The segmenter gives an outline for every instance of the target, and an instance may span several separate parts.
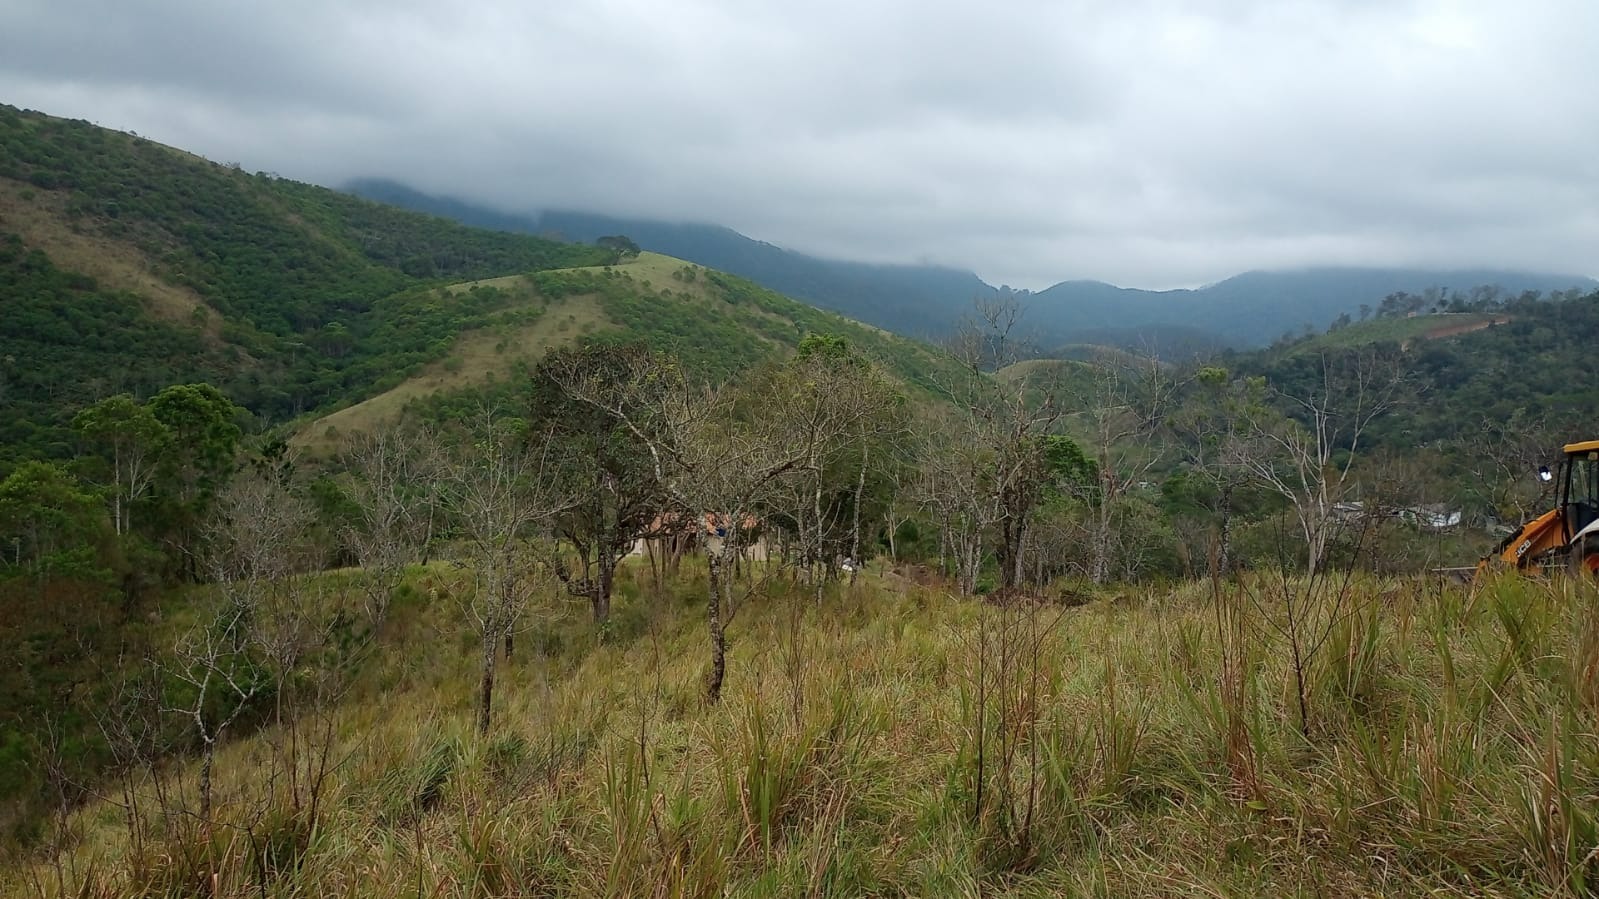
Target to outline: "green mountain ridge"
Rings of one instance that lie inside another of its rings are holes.
[[[841,337],[883,365],[913,393],[930,398],[955,377],[954,360],[932,348],[799,303],[740,278],[653,252],[611,265],[546,271],[437,289],[441,295],[496,289],[511,297],[510,305],[481,326],[462,331],[441,358],[401,383],[305,424],[296,439],[303,446],[328,450],[340,436],[402,418],[414,402],[420,414],[439,414],[439,410],[497,393],[514,394],[519,380],[544,352],[583,340],[609,342],[638,340],[675,354],[688,368],[718,382],[729,380],[769,359],[791,355],[807,334],[824,333]]]
[[[132,136],[11,108],[0,108],[0,291],[8,324],[0,333],[0,468],[27,457],[69,458],[74,446],[67,422],[75,410],[117,391],[148,396],[167,384],[202,380],[216,384],[254,416],[257,429],[300,420],[302,442],[324,444],[376,409],[392,415],[413,399],[445,402],[448,395],[509,379],[544,348],[581,339],[643,339],[673,350],[711,377],[728,378],[764,356],[788,353],[806,332],[839,333],[884,363],[908,384],[930,386],[949,361],[930,348],[790,299],[744,278],[654,253],[617,267],[614,252],[525,235],[478,229],[263,174],[252,175]],[[1419,344],[1409,354],[1426,373],[1434,416],[1426,432],[1441,439],[1489,409],[1504,413],[1507,396],[1551,416],[1577,420],[1591,404],[1561,371],[1579,364],[1591,303],[1535,303],[1530,296],[1496,304],[1512,318],[1510,325]],[[1291,345],[1287,352],[1414,337],[1426,320],[1385,318]],[[1221,361],[1241,371],[1271,373],[1288,364],[1277,350],[1263,354],[1231,353]],[[1093,358],[1094,343],[1117,344],[1106,335],[1062,347],[1059,356]],[[1276,276],[1251,274],[1206,289],[1215,292],[1272,282]],[[1125,298],[1121,289],[1086,283],[1078,287]]]
[[[1143,328],[1175,323],[1198,325],[1233,338],[1229,343],[1240,348],[1263,345],[1284,335],[1324,330],[1343,314],[1354,315],[1361,306],[1375,307],[1394,293],[1430,294],[1447,303],[1451,298],[1485,296],[1515,297],[1527,293],[1574,295],[1593,289],[1599,282],[1583,276],[1482,269],[1433,270],[1409,268],[1314,267],[1295,270],[1247,272],[1195,290],[1152,291],[1121,288],[1099,282],[1065,282],[1028,297],[1033,306],[1069,310],[1076,328]]]
[[[369,199],[443,216],[481,227],[588,242],[605,235],[625,234],[647,249],[745,277],[783,294],[913,338],[930,339],[944,336],[955,321],[971,310],[973,299],[995,295],[996,290],[970,272],[942,266],[880,265],[819,258],[750,238],[721,225],[629,219],[567,210],[548,210],[535,215],[504,212],[451,198],[430,196],[393,181],[359,178],[343,188]]]
[[[1423,293],[1447,289],[1459,296],[1487,286],[1512,296],[1525,292],[1586,291],[1599,285],[1592,277],[1480,268],[1459,269],[1320,267],[1278,271],[1251,271],[1196,289],[1154,290],[1126,288],[1094,280],[1064,280],[1044,290],[1018,292],[1027,308],[1022,331],[1045,352],[1062,344],[1099,343],[1130,349],[1154,349],[1174,358],[1223,347],[1263,346],[1285,334],[1323,330],[1345,312],[1354,315],[1362,304],[1375,306],[1393,292]],[[740,275],[775,290],[868,323],[921,339],[946,336],[971,312],[974,299],[999,295],[1008,289],[987,284],[974,273],[944,266],[878,265],[819,258],[778,247],[718,225],[670,222],[559,210],[522,214],[424,193],[400,183],[381,179],[356,179],[343,187],[358,195],[488,228],[586,241],[603,235],[626,234],[648,249]]]
[[[1265,351],[1221,353],[1215,361],[1245,375],[1259,375],[1289,394],[1311,395],[1322,358],[1387,346],[1401,346],[1407,390],[1402,405],[1373,430],[1372,439],[1394,453],[1415,454],[1436,466],[1433,451],[1444,447],[1466,458],[1480,451],[1486,433],[1542,442],[1551,453],[1565,442],[1593,439],[1599,419],[1599,396],[1583,378],[1595,339],[1599,339],[1599,290],[1554,302],[1524,298],[1511,300],[1482,311],[1378,318],[1283,343]]]
[[[170,383],[206,381],[217,385],[263,428],[381,395],[448,361],[463,334],[495,329],[514,335],[543,313],[540,304],[583,295],[604,305],[609,338],[638,337],[674,347],[723,376],[777,346],[794,344],[808,329],[842,333],[877,356],[894,360],[906,379],[922,378],[933,356],[909,343],[793,301],[738,278],[679,262],[634,280],[624,273],[609,280],[597,266],[618,261],[614,250],[483,229],[260,173],[254,175],[125,133],[0,106],[0,297],[6,320],[0,341],[0,471],[24,457],[68,458],[74,446],[67,424],[75,410],[116,392],[148,396]],[[553,270],[580,272],[537,280]],[[494,279],[537,279],[499,284]]]

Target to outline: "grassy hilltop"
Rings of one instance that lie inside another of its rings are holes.
[[[513,381],[525,381],[530,366],[552,349],[584,341],[619,342],[638,340],[671,353],[713,383],[731,380],[767,361],[791,356],[805,335],[823,333],[842,337],[885,367],[913,395],[932,402],[940,383],[953,383],[959,371],[953,359],[930,347],[800,303],[739,278],[647,251],[613,264],[548,271],[437,287],[435,300],[449,303],[488,292],[504,298],[495,311],[451,340],[440,357],[393,387],[300,425],[296,442],[312,450],[329,450],[346,436],[400,420],[413,402],[421,414],[432,403],[469,402],[478,397],[515,390]]]
[[[792,347],[809,332],[841,334],[917,383],[942,364],[928,348],[783,297],[742,279],[650,253],[624,262],[615,251],[469,227],[264,173],[251,174],[125,133],[0,105],[0,303],[6,315],[0,346],[0,476],[24,458],[70,458],[75,444],[67,424],[78,409],[120,391],[144,398],[171,384],[204,380],[217,386],[263,429],[320,415],[376,397],[381,410],[419,393],[478,386],[489,376],[509,377],[516,362],[533,362],[545,348],[589,336],[644,340],[672,349],[707,373],[722,378]],[[322,424],[315,438],[362,417],[362,411]]]

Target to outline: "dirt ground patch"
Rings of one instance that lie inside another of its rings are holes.
[[[20,234],[25,244],[44,252],[57,267],[90,275],[102,288],[127,291],[141,296],[152,314],[169,321],[189,325],[198,323],[197,310],[204,310],[206,334],[214,340],[219,339],[221,318],[209,309],[196,291],[167,283],[157,277],[147,256],[131,244],[85,229],[75,229],[66,212],[66,193],[41,190],[14,180],[0,178],[0,230]]]
[[[1485,329],[1493,326],[1507,324],[1512,320],[1507,316],[1497,316],[1490,319],[1446,325],[1438,328],[1431,329],[1422,335],[1422,339],[1431,340],[1446,338]]]

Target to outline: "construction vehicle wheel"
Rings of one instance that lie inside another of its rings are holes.
[[[1594,542],[1586,539],[1571,549],[1570,568],[1573,574],[1578,575],[1592,579],[1599,580],[1599,542]]]

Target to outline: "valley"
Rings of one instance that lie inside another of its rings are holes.
[[[1508,283],[1482,268],[1448,292],[1413,270],[1258,272],[1178,295],[1070,281],[1037,293],[996,291],[966,271],[814,260],[722,230],[564,214],[534,221],[423,197],[439,217],[205,159],[118,131],[0,106],[0,638],[0,896],[1441,895],[1590,895],[1598,878],[1594,805],[1599,607],[1591,578],[1485,571],[1460,584],[1427,572],[1472,564],[1516,526],[1558,502],[1536,472],[1599,421],[1599,395],[1578,378],[1599,328],[1599,290],[1552,275]]]

